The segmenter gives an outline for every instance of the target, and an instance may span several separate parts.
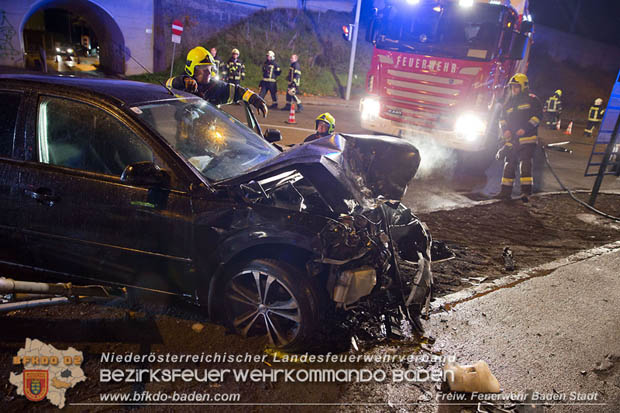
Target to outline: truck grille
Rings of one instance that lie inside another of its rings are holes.
[[[387,69],[384,73],[386,79],[385,86],[385,95],[390,98],[385,101],[381,111],[381,117],[404,124],[431,129],[453,129],[452,121],[453,108],[457,103],[465,82],[462,78],[410,72],[392,69]]]

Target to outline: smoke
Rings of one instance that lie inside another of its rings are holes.
[[[418,171],[414,179],[429,179],[440,178],[449,181],[454,175],[457,165],[457,154],[455,150],[438,145],[435,140],[425,136],[414,134],[410,132],[401,136],[419,149],[421,161]]]

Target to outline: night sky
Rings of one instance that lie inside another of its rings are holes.
[[[574,33],[591,39],[615,45],[620,47],[620,0],[530,0],[530,10],[535,24],[538,23],[567,32],[573,32],[574,23]],[[573,20],[578,12],[576,21]]]

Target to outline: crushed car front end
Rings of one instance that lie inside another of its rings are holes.
[[[408,336],[414,328],[421,329],[419,317],[429,302],[432,284],[431,259],[432,238],[426,227],[412,212],[400,202],[419,165],[419,153],[413,145],[397,138],[353,135],[333,135],[294,148],[242,176],[223,184],[254,209],[275,208],[285,211],[291,228],[297,225],[306,217],[312,216],[312,228],[305,229],[310,235],[309,247],[311,252],[304,268],[310,276],[320,278],[330,300],[337,320],[360,334],[375,338],[397,335]],[[253,215],[255,224],[260,213]]]

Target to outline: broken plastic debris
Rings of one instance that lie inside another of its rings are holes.
[[[515,263],[512,250],[507,246],[503,248],[503,254],[505,269],[508,271],[514,271],[515,267]]]
[[[191,326],[193,327],[191,327],[194,332],[199,333],[204,329],[204,325],[200,323],[196,323]]]
[[[444,374],[451,391],[464,392],[470,393],[474,392],[483,393],[500,393],[500,386],[498,381],[492,374],[487,363],[481,360],[471,365],[464,365],[462,366],[455,362],[447,362],[444,368]]]

